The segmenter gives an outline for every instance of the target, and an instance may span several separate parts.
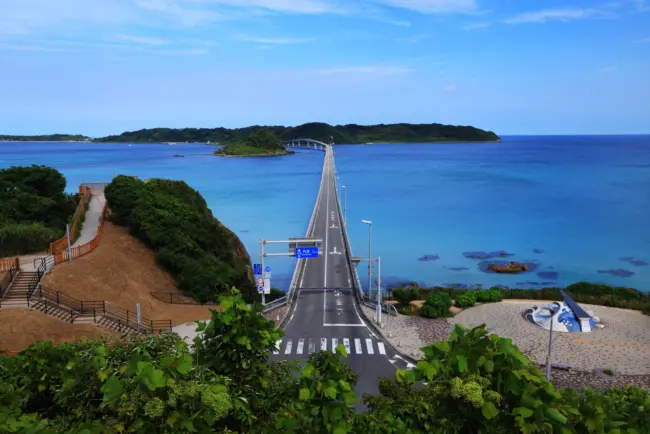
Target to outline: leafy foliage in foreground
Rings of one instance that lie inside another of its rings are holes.
[[[380,379],[380,395],[363,397],[369,411],[362,413],[354,412],[356,375],[344,364],[345,348],[340,344],[333,355],[330,351],[313,353],[303,367],[287,362],[269,363],[269,356],[274,344],[283,334],[261,316],[259,306],[248,307],[236,290],[219,300],[224,312],[213,311],[211,321],[194,340],[195,352],[190,354],[187,345],[174,334],[100,342],[93,341],[55,346],[41,341],[15,357],[0,357],[0,432],[21,433],[172,433],[207,432],[270,434],[291,433],[324,434],[506,434],[510,433],[609,434],[644,434],[650,426],[650,397],[647,391],[636,388],[610,389],[602,392],[562,390],[558,392],[536,367],[508,340],[488,333],[483,326],[469,330],[457,325],[448,340],[423,348],[425,356],[412,371],[397,371],[395,380]]]
[[[245,297],[250,300],[257,298],[249,272],[251,260],[237,236],[214,217],[200,194],[182,181],[154,179],[144,182],[128,176],[118,176],[105,188],[105,195],[117,222],[128,225],[132,234],[155,250],[156,260],[176,278],[179,288],[185,294],[200,302],[216,301],[219,295],[227,293],[232,285],[241,289]]]
[[[35,252],[47,249],[50,242],[55,240],[64,234],[66,224],[75,211],[77,204],[77,197],[65,193],[66,181],[62,174],[55,169],[43,166],[34,165],[30,167],[21,167],[17,166],[0,170],[0,256],[8,256]]]
[[[358,125],[354,124],[333,126],[326,123],[314,122],[293,127],[277,126],[254,126],[233,129],[219,128],[210,129],[206,128],[191,128],[177,129],[163,128],[145,129],[96,139],[97,142],[156,143],[165,142],[180,142],[203,143],[210,142],[224,145],[233,143],[243,140],[260,130],[268,130],[283,140],[289,140],[293,138],[310,138],[321,141],[326,142],[332,137],[335,143],[343,144],[380,143],[390,142],[397,143],[422,143],[446,141],[494,141],[500,139],[495,133],[468,126],[457,126],[438,124],[405,124]]]

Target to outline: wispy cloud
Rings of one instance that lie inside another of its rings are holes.
[[[474,23],[463,26],[462,29],[467,31],[476,29],[485,28],[491,25],[491,23],[487,22],[477,22],[479,23]]]
[[[455,84],[449,84],[443,88],[444,91],[449,93],[453,93],[457,91],[457,85]]]
[[[17,44],[10,44],[0,43],[0,49],[3,49],[15,51],[23,51],[46,52],[54,52],[71,51],[70,49],[54,47],[42,45]]]
[[[600,70],[601,73],[608,73],[613,72],[618,70],[618,65],[611,65],[605,67]]]
[[[178,49],[174,50],[153,50],[152,52],[154,53],[170,55],[189,56],[205,55],[209,53],[209,50],[205,49]]]
[[[427,33],[423,33],[425,34],[417,34],[407,38],[401,39],[401,41],[406,42],[412,44],[418,43],[425,40],[431,39],[434,35]]]
[[[271,11],[298,14],[311,14],[336,13],[342,9],[337,8],[337,4],[329,1],[311,0],[193,0],[198,1],[227,5],[234,7],[254,8],[265,9]],[[343,6],[343,4],[339,4],[338,6]]]
[[[526,12],[505,20],[503,22],[510,24],[533,23],[542,23],[555,20],[558,21],[567,21],[610,16],[610,13],[595,9],[546,9],[541,11]]]
[[[478,6],[476,0],[374,0],[375,2],[389,6],[407,9],[422,13],[448,13],[459,12],[463,13],[474,12]]]
[[[413,71],[411,68],[396,66],[353,66],[351,67],[346,67],[322,69],[316,71],[317,74],[324,75],[362,75],[385,76],[390,76],[407,74]]]
[[[646,37],[648,38],[644,38],[633,41],[633,43],[650,43],[650,37]]]
[[[308,42],[313,41],[313,39],[301,38],[277,37],[263,37],[251,35],[241,34],[243,35],[237,35],[236,39],[243,41],[252,42],[265,45],[286,45],[299,44]]]
[[[153,37],[148,37],[125,35],[118,35],[118,39],[125,41],[132,42],[139,44],[154,46],[165,45],[170,43],[170,41],[165,39]]]
[[[650,5],[648,5],[646,4],[646,0],[636,0],[637,9],[642,12],[645,12],[650,11]]]
[[[200,25],[224,19],[223,15],[212,9],[194,7],[190,8],[181,5],[188,2],[181,0],[134,0],[135,4],[140,8],[148,11],[160,13],[165,15],[172,16],[181,26],[190,27]]]

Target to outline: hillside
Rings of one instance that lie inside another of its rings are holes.
[[[11,142],[25,141],[30,142],[36,142],[43,141],[47,142],[66,141],[83,141],[91,139],[86,136],[81,135],[67,134],[52,134],[50,135],[20,136],[12,135],[0,135],[0,142],[4,141]]]
[[[229,129],[223,128],[194,128],[176,129],[164,128],[146,129],[100,138],[93,141],[98,142],[156,143],[165,142],[192,142],[196,143],[231,144],[245,139],[259,130],[266,129],[284,140],[295,138],[310,138],[326,142],[333,138],[334,142],[340,144],[387,143],[419,143],[464,141],[473,142],[497,141],[501,139],[494,133],[469,126],[457,126],[437,124],[384,124],[367,126],[354,124],[334,126],[324,123],[307,123],[296,127],[274,126],[253,126],[242,128]]]
[[[283,144],[281,139],[268,129],[261,129],[245,139],[231,144],[226,145],[214,152],[215,155],[224,156],[273,156],[293,154],[294,152],[287,150]]]

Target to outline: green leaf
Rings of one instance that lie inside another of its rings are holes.
[[[488,373],[492,373],[494,370],[494,362],[491,360],[486,360],[484,364],[485,369]]]
[[[308,363],[303,367],[302,374],[302,376],[303,378],[310,377],[312,374],[314,370],[314,366],[312,364]]]
[[[444,353],[448,353],[450,350],[450,345],[448,342],[444,341],[440,341],[435,344],[434,345],[435,348]]]
[[[556,422],[563,424],[567,422],[567,418],[558,411],[557,409],[553,408],[547,408],[546,410],[546,414],[548,415],[550,419]]]
[[[192,367],[192,356],[187,353],[185,353],[178,361],[176,368],[176,370],[183,375],[188,374]]]
[[[113,402],[123,394],[123,389],[120,380],[115,376],[111,376],[108,380],[100,389],[103,394],[103,403],[109,403]]]
[[[301,388],[299,394],[299,398],[302,402],[303,401],[310,399],[311,394],[309,389],[307,388]]]
[[[468,367],[468,362],[466,357],[461,355],[457,355],[456,357],[458,364],[458,368],[460,372],[466,372]]]
[[[520,415],[524,418],[528,418],[534,415],[534,411],[528,408],[524,407],[518,407],[514,409],[512,414],[515,415]]]
[[[496,407],[492,402],[485,402],[482,408],[482,413],[485,418],[489,420],[494,418],[495,417],[499,414],[499,410]]]
[[[336,399],[337,393],[337,392],[336,388],[332,387],[326,387],[323,392],[325,396],[331,399]]]
[[[164,387],[166,383],[165,381],[164,372],[160,370],[155,369],[151,369],[144,378],[144,382],[149,389],[153,391],[158,388]]]

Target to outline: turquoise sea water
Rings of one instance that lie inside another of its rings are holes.
[[[650,252],[650,136],[511,136],[500,143],[337,146],[336,161],[341,185],[346,185],[348,227],[354,255],[367,256],[368,229],[360,219],[373,220],[373,256],[381,255],[383,283],[413,281],[423,284],[477,284],[532,288],[551,285],[563,286],[581,279],[650,290]],[[214,148],[202,145],[143,145],[67,143],[0,143],[0,169],[14,165],[46,164],[61,170],[68,180],[68,190],[73,191],[80,182],[106,182],[116,174],[183,179],[203,195],[216,216],[241,238],[255,261],[259,251],[258,240],[303,236],[316,198],[324,154],[305,150],[294,156],[266,158],[219,158],[209,155]],[[505,251],[515,256],[497,259],[531,262],[534,270],[518,275],[500,275],[481,272],[481,260],[464,257],[463,253]],[[273,286],[286,286],[294,263],[290,258],[273,258],[267,261],[273,268]],[[282,251],[286,246],[276,246],[275,251]],[[364,269],[360,273],[364,283]]]

